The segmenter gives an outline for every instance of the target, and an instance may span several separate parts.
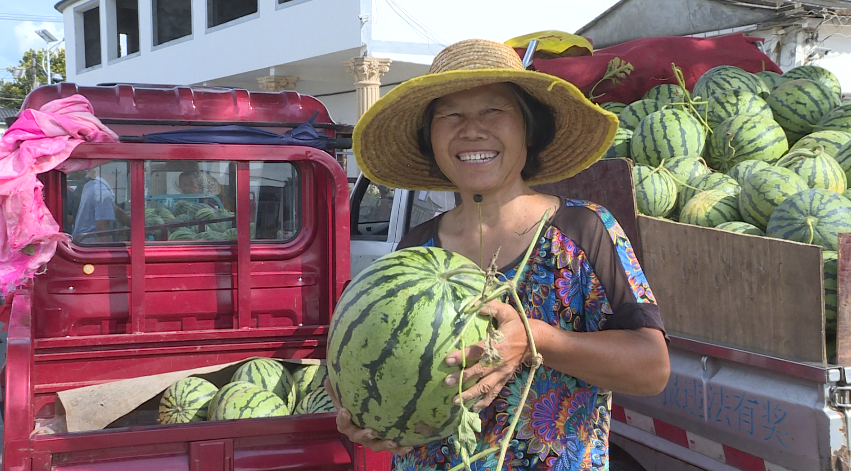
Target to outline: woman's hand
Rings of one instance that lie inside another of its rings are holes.
[[[324,384],[325,388],[338,411],[336,420],[338,431],[342,433],[348,437],[350,441],[360,444],[376,452],[387,451],[396,454],[405,454],[411,451],[412,448],[408,446],[401,446],[391,440],[384,440],[378,439],[375,431],[371,429],[363,429],[354,424],[351,419],[351,413],[343,407],[335,395],[329,379],[325,379]]]
[[[465,402],[478,398],[472,409],[477,411],[485,408],[495,399],[504,385],[514,374],[521,363],[532,360],[532,356],[526,331],[523,322],[515,308],[508,304],[498,301],[492,301],[482,308],[479,314],[493,317],[497,322],[499,331],[505,338],[501,341],[494,344],[502,360],[500,364],[488,367],[478,363],[484,352],[484,343],[480,342],[468,347],[465,352],[467,367],[463,372],[464,381],[478,379],[475,385],[462,392],[461,399]],[[461,365],[462,359],[462,350],[447,355],[446,361],[449,366]],[[444,384],[456,388],[462,372],[461,371],[448,375]],[[530,327],[538,321],[529,319]]]

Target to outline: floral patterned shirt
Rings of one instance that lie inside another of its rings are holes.
[[[581,200],[563,200],[563,204],[545,229],[537,244],[518,288],[527,316],[570,331],[589,332],[610,329],[656,328],[664,332],[658,307],[628,239],[612,215],[600,205]],[[525,406],[521,408],[517,429],[508,449],[505,462],[510,469],[518,471],[547,470],[567,471],[580,470],[608,471],[608,443],[611,403],[611,392],[542,365],[537,371]],[[502,389],[496,400],[480,412],[482,431],[478,436],[477,452],[498,446],[518,409],[519,398],[530,371],[522,366]],[[430,471],[447,470],[462,463],[450,437],[416,447],[409,454],[393,457],[395,471]],[[439,216],[411,230],[399,246],[440,246],[438,235]],[[499,454],[492,454],[472,464],[473,471],[494,470]],[[521,260],[517,260],[501,271],[508,278],[513,277]]]

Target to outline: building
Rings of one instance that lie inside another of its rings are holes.
[[[425,73],[435,54],[446,45],[463,38],[478,37],[500,41],[539,30],[567,28],[564,18],[573,18],[577,27],[613,2],[599,4],[581,15],[569,2],[549,0],[528,0],[521,9],[513,0],[470,0],[462,4],[454,0],[415,2],[408,0],[61,0],[54,6],[64,17],[67,81],[85,85],[118,83],[183,84],[235,87],[271,91],[290,89],[317,97],[327,105],[336,123],[354,124],[362,111],[384,91],[409,78]]]
[[[851,96],[851,0],[808,0],[804,1],[772,0],[693,0],[686,2],[679,0],[621,0],[575,33],[592,39],[596,49],[648,36],[691,36],[708,37],[740,32],[746,35],[763,38],[763,50],[784,71],[803,64],[819,65],[833,72],[841,82],[844,96]]]
[[[8,128],[8,124],[6,122],[6,118],[12,118],[16,116],[19,110],[4,107],[0,106],[0,137],[2,137],[5,132]]]

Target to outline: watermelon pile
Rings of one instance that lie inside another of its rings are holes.
[[[794,68],[781,75],[770,73],[753,74],[732,66],[719,66],[707,71],[689,92],[660,94],[655,86],[641,100],[629,104],[609,103],[600,106],[619,114],[623,130],[605,156],[632,158],[637,207],[641,214],[722,230],[821,245],[825,255],[825,303],[829,348],[835,348],[836,306],[835,293],[836,253],[839,233],[851,231],[851,199],[851,102],[842,104],[840,84],[834,74],[822,67],[807,65]]]
[[[328,369],[322,365],[286,365],[270,358],[254,358],[240,365],[228,382],[220,387],[205,379],[191,376],[178,380],[163,392],[159,406],[159,424],[176,424],[205,421],[271,417],[332,412],[336,410],[323,384]]]

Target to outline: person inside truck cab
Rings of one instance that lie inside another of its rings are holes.
[[[99,176],[99,167],[92,167],[86,171],[86,177],[85,182],[80,191],[79,202],[72,237],[76,241],[87,243],[118,240],[115,236],[94,234],[90,236],[86,234],[116,229],[116,221],[125,226],[130,226],[130,218],[128,214],[115,204],[115,195],[113,189],[104,179]]]
[[[657,304],[635,255],[619,224],[606,209],[594,203],[538,193],[531,186],[571,177],[599,159],[610,145],[619,125],[616,116],[589,102],[575,86],[556,77],[524,69],[518,53],[503,44],[481,40],[465,40],[445,48],[435,58],[428,74],[402,83],[382,97],[359,119],[354,132],[354,153],[364,174],[377,184],[408,189],[458,191],[462,204],[410,230],[398,247],[438,246],[464,255],[485,268],[498,251],[499,272],[512,278],[544,214],[548,217],[520,283],[519,292],[538,352],[543,355],[543,367],[538,369],[525,407],[518,407],[525,371],[521,366],[532,359],[523,323],[512,306],[495,300],[481,312],[494,318],[506,339],[496,345],[504,362],[495,367],[468,366],[463,377],[478,381],[461,395],[464,401],[473,400],[483,422],[476,452],[498,446],[515,412],[521,416],[505,462],[513,469],[532,470],[573,469],[608,470],[608,442],[612,392],[655,396],[665,388],[670,371],[665,333]],[[392,451],[395,470],[447,470],[462,462],[450,438],[411,448],[401,447],[351,423],[351,413],[341,409],[337,418],[338,429],[352,440],[375,450]],[[464,351],[468,360],[478,361],[484,348],[479,343]],[[474,470],[495,465],[493,453],[476,463]],[[445,377],[445,387],[457,387],[460,371]],[[448,355],[447,365],[460,365],[462,351]]]

